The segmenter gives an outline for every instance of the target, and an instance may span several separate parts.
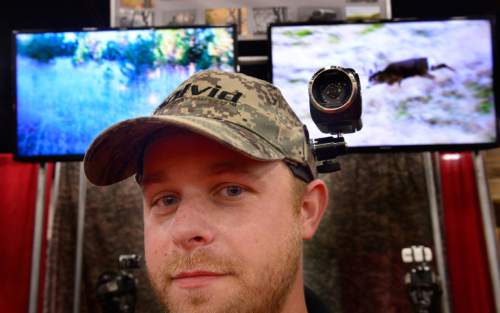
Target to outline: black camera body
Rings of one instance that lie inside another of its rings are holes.
[[[314,122],[322,132],[331,134],[352,133],[362,128],[362,123],[361,118],[362,108],[361,87],[359,77],[357,73],[352,69],[335,66],[323,68],[316,72],[312,77],[309,83],[309,90],[310,110],[311,116]]]
[[[316,72],[312,77],[309,83],[309,97],[310,111],[312,119],[321,132],[332,134],[333,136],[321,138],[316,138],[311,141],[311,148],[316,161],[318,161],[317,170],[320,173],[328,173],[340,170],[340,163],[333,161],[336,157],[348,153],[347,146],[341,133],[352,133],[361,129],[362,125],[361,117],[362,111],[362,107],[361,88],[359,76],[353,69],[336,66],[332,66],[323,68]],[[305,130],[307,134],[307,128]]]

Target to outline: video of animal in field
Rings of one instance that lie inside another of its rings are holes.
[[[116,122],[130,118],[149,115],[180,83],[198,70],[211,69],[234,70],[234,58],[233,27],[197,27],[193,28],[144,29],[68,32],[20,33],[16,35],[16,66],[18,155],[23,157],[83,155],[93,139],[99,133]]]
[[[347,143],[354,147],[487,143],[496,141],[496,122],[493,89],[493,58],[490,21],[486,20],[447,20],[443,21],[415,21],[409,22],[287,26],[276,26],[271,29],[272,45],[273,82],[282,90],[285,97],[305,124],[314,138],[326,136],[319,131],[310,118],[308,96],[308,81],[317,70],[325,66],[336,65],[355,69],[360,76],[363,102],[363,129],[357,133],[345,135]]]

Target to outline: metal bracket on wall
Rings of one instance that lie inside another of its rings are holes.
[[[87,180],[84,171],[84,163],[82,162],[80,163],[79,182],[79,192],[78,207],[77,230],[76,252],[75,265],[75,273],[74,294],[73,309],[73,313],[76,313],[80,312],[80,297],[82,270],[83,253],[84,231],[85,220],[86,200]]]
[[[423,154],[425,174],[425,178],[427,187],[431,221],[433,230],[434,248],[436,262],[438,274],[442,283],[442,313],[451,313],[449,294],[448,278],[445,263],[445,258],[443,249],[444,245],[442,235],[441,225],[439,213],[437,185],[436,183],[435,174],[431,153],[429,152],[424,152]]]
[[[29,305],[29,313],[36,313],[38,308],[38,294],[39,286],[41,253],[43,237],[44,211],[45,203],[46,179],[46,163],[41,163],[38,170],[35,215],[33,238],[30,282]]]
[[[474,167],[476,180],[476,184],[478,192],[484,233],[491,280],[494,295],[500,295],[500,290],[499,253],[495,231],[496,227],[495,222],[493,207],[488,187],[486,175],[485,176],[484,162],[481,154],[477,152],[473,154]],[[497,313],[500,313],[500,296],[493,296]]]

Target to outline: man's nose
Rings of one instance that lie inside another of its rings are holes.
[[[213,242],[214,238],[214,231],[213,227],[206,216],[207,212],[200,201],[181,201],[179,206],[171,223],[170,228],[172,238],[175,245],[188,251],[207,245]]]

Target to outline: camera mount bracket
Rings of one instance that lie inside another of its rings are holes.
[[[347,154],[347,147],[344,139],[340,133],[335,136],[317,138],[311,141],[311,145],[313,153],[315,158],[319,163],[316,170],[320,173],[328,173],[338,171],[341,169],[340,164],[334,160],[337,156]]]

